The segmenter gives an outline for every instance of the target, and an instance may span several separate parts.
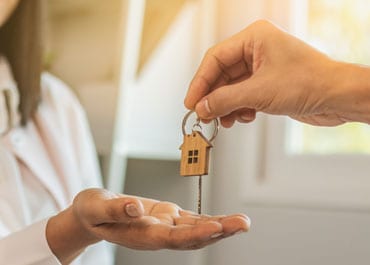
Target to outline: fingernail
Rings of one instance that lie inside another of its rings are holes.
[[[242,230],[238,230],[238,231],[234,233],[234,235],[244,233],[246,231]]]
[[[211,236],[212,240],[214,238],[216,238],[220,236],[224,234],[222,233],[216,233],[212,235]]]
[[[205,99],[201,100],[198,104],[198,108],[200,108],[200,109],[205,111],[207,114],[211,114],[211,111],[209,105],[208,99]]]
[[[240,116],[241,119],[245,121],[250,121],[254,118],[253,117],[247,114],[244,114]]]
[[[125,206],[126,213],[131,217],[138,217],[140,214],[138,209],[136,205],[131,203]]]

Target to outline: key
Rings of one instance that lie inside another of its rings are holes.
[[[198,213],[200,216],[201,212],[202,198],[202,176],[199,176],[198,185]]]
[[[185,116],[183,120],[182,128],[183,134],[183,142],[180,148],[181,152],[180,175],[183,176],[199,176],[198,185],[198,213],[201,214],[202,194],[202,175],[208,175],[209,162],[210,154],[210,150],[213,146],[211,143],[215,138],[218,132],[219,127],[218,120],[214,118],[214,123],[215,129],[212,137],[208,140],[202,133],[202,127],[198,118],[196,122],[193,126],[191,133],[189,134],[186,133],[185,128],[187,120],[194,111],[189,111]]]

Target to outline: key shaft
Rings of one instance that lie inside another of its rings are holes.
[[[201,214],[202,198],[202,177],[200,174],[198,181],[198,214]]]

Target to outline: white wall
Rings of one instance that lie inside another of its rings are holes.
[[[219,135],[215,144],[214,152],[215,156],[212,179],[212,214],[242,212],[248,214],[252,220],[252,227],[249,233],[240,235],[235,238],[228,239],[209,248],[207,264],[218,265],[237,265],[241,264],[260,265],[308,265],[315,264],[330,265],[369,264],[370,258],[370,231],[369,227],[370,217],[368,213],[300,208],[278,207],[271,205],[256,205],[243,200],[239,191],[244,182],[245,175],[241,174],[241,167],[248,166],[248,161],[254,159],[254,149],[247,152],[241,151],[242,148],[247,149],[249,139],[253,137],[248,133],[254,125],[248,125],[223,132]]]

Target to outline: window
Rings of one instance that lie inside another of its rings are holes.
[[[307,20],[296,24],[301,26],[295,29],[296,33],[306,41],[327,54],[336,59],[355,63],[370,64],[370,37],[368,33],[370,30],[370,2],[365,0],[317,0],[313,1],[298,1],[296,9],[304,6],[307,14],[295,20]],[[289,152],[295,153],[318,154],[359,153],[370,154],[370,129],[368,125],[357,123],[351,123],[333,128],[320,128],[289,121],[288,128],[290,137],[287,139],[286,146]]]
[[[197,150],[192,150],[188,151],[188,164],[194,164],[198,163],[198,157],[199,151]]]
[[[253,149],[256,157],[250,158],[249,165],[254,164],[255,168],[247,167],[240,169],[240,175],[247,176],[240,192],[247,202],[288,205],[302,207],[324,208],[350,210],[357,209],[370,210],[370,155],[370,127],[364,124],[350,123],[342,126],[331,128],[320,128],[302,124],[280,116],[259,115],[256,126],[245,129],[240,129],[239,135],[251,135],[246,150],[240,150],[240,156],[245,156]],[[340,0],[336,1],[324,0],[291,0],[292,8],[273,7],[273,13],[281,17],[291,15],[290,28],[292,33],[335,58],[347,61],[370,64],[370,53],[367,49],[370,44],[370,37],[368,33],[370,29],[370,2],[359,0]]]

